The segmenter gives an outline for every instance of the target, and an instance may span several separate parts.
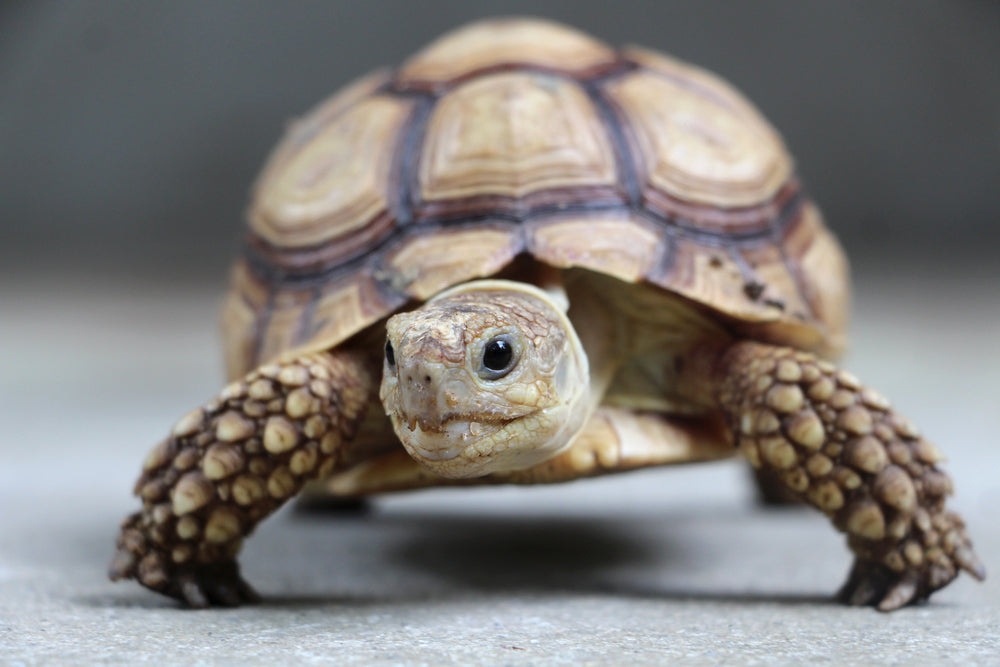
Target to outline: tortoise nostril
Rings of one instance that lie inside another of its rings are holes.
[[[405,376],[406,383],[410,385],[416,385],[423,388],[428,388],[432,386],[433,382],[432,377],[427,374],[421,375],[418,373],[407,373]]]

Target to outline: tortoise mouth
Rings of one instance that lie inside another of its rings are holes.
[[[519,414],[513,417],[503,417],[498,415],[466,414],[450,413],[437,420],[413,416],[399,420],[406,425],[409,431],[419,431],[426,434],[433,434],[450,433],[455,431],[457,425],[467,424],[470,428],[471,437],[479,436],[482,427],[494,427],[501,428],[531,413]]]
[[[484,439],[492,439],[509,425],[526,415],[522,415],[512,418],[486,417],[479,415],[464,415],[456,414],[447,416],[440,421],[434,421],[413,417],[401,421],[405,427],[399,434],[404,445],[414,455],[429,461],[448,461],[456,458],[469,448],[474,448],[476,444]]]
[[[398,422],[396,431],[404,448],[420,464],[441,477],[456,479],[469,478],[524,469],[540,463],[568,446],[579,425],[572,419],[567,419],[564,407],[535,410],[514,418],[492,419],[487,422],[478,417],[478,421],[468,420],[455,415],[446,425],[428,431],[422,430],[419,420],[411,430],[408,424]]]

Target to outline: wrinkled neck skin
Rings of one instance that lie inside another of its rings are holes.
[[[592,394],[590,366],[579,337],[565,314],[566,300],[555,288],[543,290],[524,283],[499,280],[469,282],[444,292],[415,311],[394,316],[387,322],[387,342],[380,396],[395,431],[410,456],[434,473],[449,478],[467,478],[531,467],[565,450],[582,428],[601,396]]]

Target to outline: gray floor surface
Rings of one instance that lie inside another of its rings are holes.
[[[867,609],[842,608],[829,600],[850,564],[843,540],[819,514],[806,510],[765,511],[754,505],[744,466],[739,462],[654,470],[552,487],[441,490],[381,498],[368,515],[339,518],[285,510],[262,526],[243,552],[244,573],[267,598],[261,605],[233,610],[185,611],[131,583],[113,585],[103,576],[119,519],[137,505],[128,493],[142,458],[178,416],[216,391],[220,378],[214,325],[217,293],[180,287],[53,276],[38,283],[13,274],[0,281],[0,418],[0,664],[462,664],[1000,664],[1000,477],[1000,388],[1000,274],[968,266],[931,276],[916,264],[890,274],[860,273],[853,346],[845,366],[885,393],[945,451],[958,490],[952,506],[964,513],[991,578],[981,585],[964,576],[927,604],[886,615]]]

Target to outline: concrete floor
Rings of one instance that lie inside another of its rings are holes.
[[[947,454],[958,493],[952,505],[964,513],[991,578],[981,585],[964,576],[925,605],[888,614],[841,607],[829,601],[850,564],[843,542],[818,513],[802,510],[765,511],[755,507],[744,467],[738,462],[648,471],[554,487],[444,490],[380,499],[368,515],[341,518],[284,511],[263,525],[244,550],[244,573],[267,598],[262,605],[234,610],[185,611],[131,583],[111,584],[104,576],[118,521],[137,504],[128,494],[142,457],[178,416],[213,393],[220,381],[214,327],[217,294],[110,279],[90,281],[56,276],[33,286],[17,275],[1,281],[0,408],[4,430],[0,450],[0,663],[315,664],[784,664],[1000,664],[1000,477],[1000,393],[996,379],[1000,374],[1000,274],[978,275],[969,267],[930,277],[916,265],[902,267],[893,276],[859,272],[854,345],[846,366],[892,398]]]

